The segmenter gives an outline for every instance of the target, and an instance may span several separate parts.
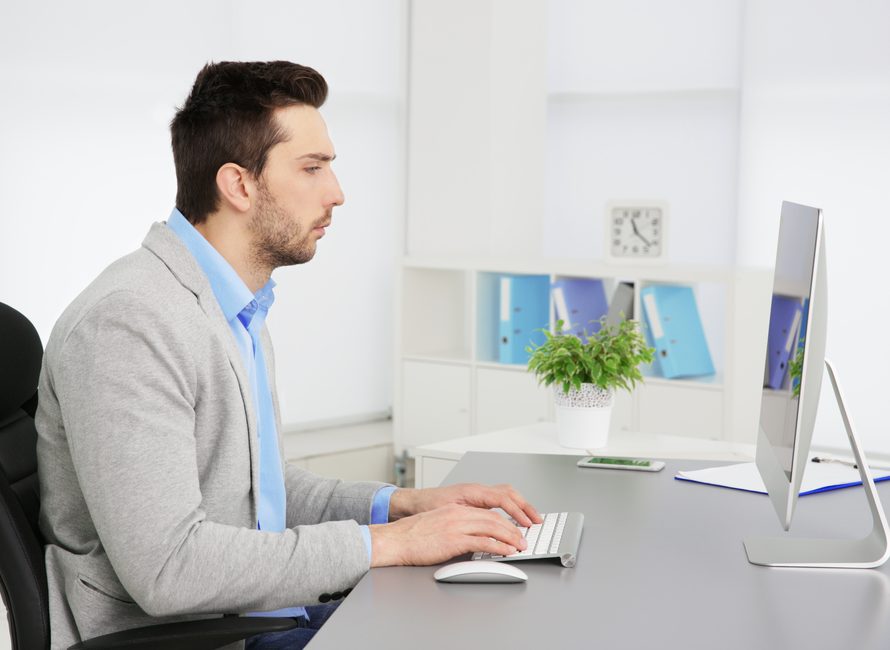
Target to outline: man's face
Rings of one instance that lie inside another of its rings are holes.
[[[326,227],[331,224],[332,208],[343,203],[344,197],[331,166],[334,152],[325,124],[317,109],[307,106],[293,106],[275,110],[277,120],[290,137],[270,149],[264,170],[258,182],[259,195],[249,226],[253,238],[252,253],[254,260],[261,265],[274,268],[308,262],[315,254],[317,240],[324,236]]]

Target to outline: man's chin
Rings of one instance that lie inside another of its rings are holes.
[[[310,261],[314,258],[316,251],[316,246],[314,241],[303,245],[290,256],[289,265],[295,265],[304,264]]]

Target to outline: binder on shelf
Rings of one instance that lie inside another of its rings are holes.
[[[527,364],[530,355],[524,349],[531,344],[542,345],[546,336],[539,330],[548,328],[550,319],[549,304],[550,281],[548,276],[536,276],[504,275],[500,278],[500,311],[498,357],[499,363],[514,364]]]
[[[647,326],[646,333],[650,343],[656,350],[657,368],[665,378],[674,378],[713,375],[715,371],[692,288],[687,286],[671,285],[657,285],[642,288],[641,299]]]
[[[623,320],[630,320],[634,318],[634,284],[625,282],[619,282],[616,286],[607,314],[606,324],[611,327],[617,327]]]
[[[789,365],[797,351],[798,334],[801,330],[802,306],[801,299],[773,294],[771,307],[768,337],[768,375],[767,386],[777,390],[783,388]]]
[[[597,333],[601,326],[600,320],[607,312],[607,304],[605,292],[602,280],[587,278],[560,278],[554,282],[551,290],[554,302],[556,319],[564,321],[563,331],[570,332],[586,343],[587,339],[586,333]]]

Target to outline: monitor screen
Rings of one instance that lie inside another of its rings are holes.
[[[765,359],[759,431],[757,445],[757,465],[784,529],[789,529],[809,451],[820,394],[824,363],[827,311],[824,241],[821,210],[785,201],[782,206]]]
[[[761,403],[760,426],[768,439],[789,481],[792,475],[795,434],[799,418],[800,383],[816,257],[818,214],[816,209],[793,210],[785,209],[781,217],[770,313],[764,379],[764,395]]]

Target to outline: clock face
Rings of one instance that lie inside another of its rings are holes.
[[[664,212],[662,208],[653,206],[643,207],[629,207],[612,207],[609,216],[610,251],[613,257],[651,258],[659,258],[663,255]]]

